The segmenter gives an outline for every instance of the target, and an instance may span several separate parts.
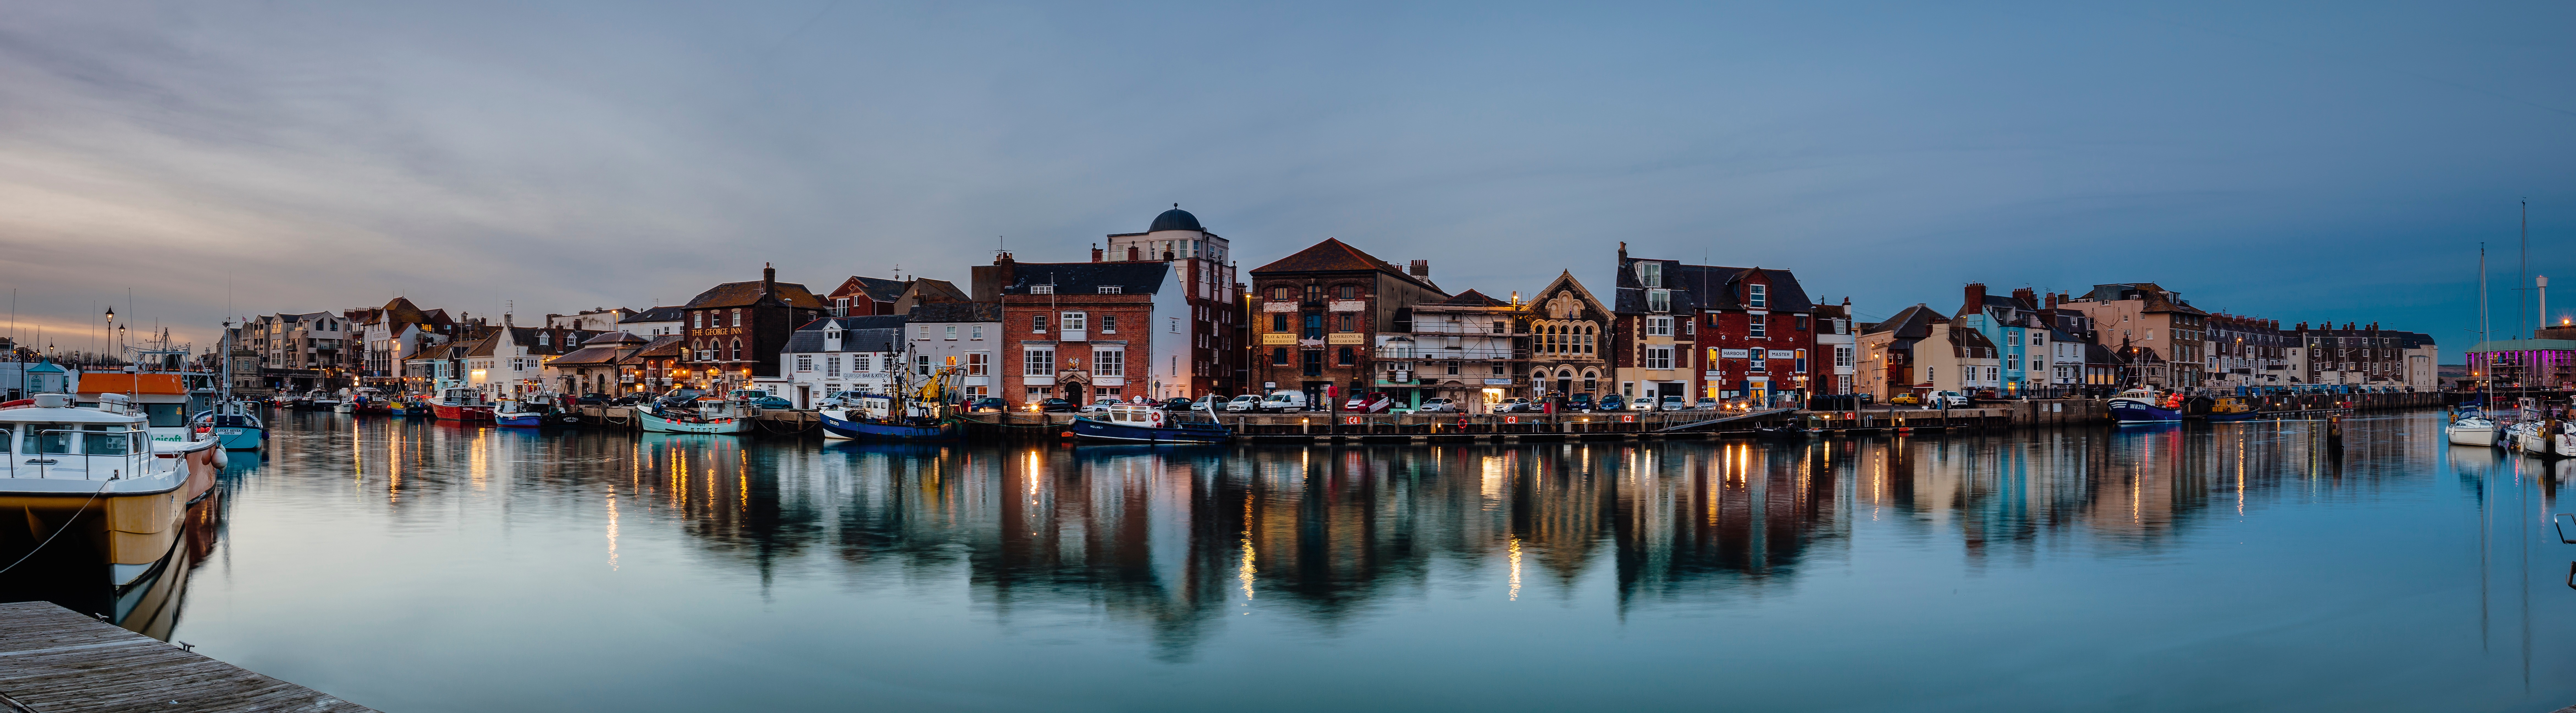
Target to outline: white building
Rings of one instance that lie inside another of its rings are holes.
[[[793,402],[797,408],[811,408],[819,398],[841,391],[884,393],[897,382],[898,370],[905,369],[910,343],[904,336],[902,315],[867,317],[829,317],[814,321],[792,334],[780,354],[782,378],[774,381],[784,392],[775,394]]]
[[[1816,391],[1827,394],[1856,394],[1857,330],[1850,316],[1850,302],[1847,296],[1840,305],[1818,305],[1814,314],[1816,353],[1830,361],[1831,371],[1817,373],[1823,382]]]
[[[598,334],[579,330],[509,326],[510,316],[505,315],[505,326],[475,345],[466,353],[465,384],[479,389],[493,397],[517,396],[549,390],[544,369],[547,361],[578,349],[580,344]]]
[[[572,329],[595,332],[611,332],[626,329],[622,323],[637,315],[637,311],[622,308],[597,308],[572,315],[547,314],[547,328]]]
[[[616,329],[647,338],[681,334],[684,320],[685,308],[678,306],[657,306],[644,311],[632,313],[618,321]]]
[[[997,395],[999,384],[997,353],[1002,341],[1002,307],[995,302],[924,302],[913,305],[905,316],[909,320],[907,336],[911,341],[910,355],[917,372],[923,363],[935,367],[956,366],[959,370],[959,390],[971,399]]]

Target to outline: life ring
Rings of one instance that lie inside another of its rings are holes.
[[[1165,413],[1160,410],[1150,410],[1150,422],[1153,428],[1164,428]]]

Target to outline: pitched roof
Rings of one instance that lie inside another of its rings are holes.
[[[681,356],[684,349],[685,335],[672,334],[656,337],[640,349],[618,360],[619,364],[641,364],[645,358],[664,358]]]
[[[639,345],[649,342],[646,338],[621,330],[616,331],[602,332],[580,343],[584,346],[621,343],[635,344]]]
[[[1918,303],[1903,310],[1886,320],[1863,327],[1866,334],[1891,333],[1891,348],[1909,348],[1916,342],[1931,336],[1930,326],[1940,317],[1926,305]]]
[[[911,323],[961,322],[1000,322],[1002,318],[1002,307],[999,303],[957,301],[953,302],[924,302],[913,307],[907,315]]]
[[[546,362],[548,366],[606,365],[615,363],[628,352],[640,346],[640,342],[636,344],[612,343],[602,343],[585,346]]]
[[[911,281],[911,286],[907,291],[915,296],[918,303],[924,303],[968,300],[972,297],[949,281],[926,278],[917,278]]]
[[[1121,262],[1039,263],[1016,263],[1013,269],[1013,283],[1000,288],[1004,295],[1028,295],[1031,285],[1052,285],[1054,295],[1084,295],[1099,294],[1102,286],[1118,286],[1120,294],[1155,294],[1167,280],[1171,269],[1168,263],[1157,261]]]
[[[426,313],[404,297],[397,297],[376,311],[375,318],[370,324],[426,324],[431,322]]]
[[[834,298],[849,297],[863,295],[874,301],[889,302],[897,301],[910,285],[907,281],[853,275],[847,279],[829,294]]]
[[[1470,289],[1447,300],[1431,304],[1442,306],[1461,307],[1508,307],[1512,305],[1508,302],[1484,295],[1474,289]]]
[[[2093,290],[2079,299],[2098,301],[2113,301],[2137,298],[2148,302],[2141,310],[2146,313],[2172,312],[2185,314],[2204,315],[2208,313],[2188,305],[2188,301],[2172,296],[2171,292],[2153,282],[2135,283],[2112,283],[2096,285]]]
[[[683,306],[688,309],[751,306],[763,300],[763,282],[758,280],[724,283],[699,294]],[[826,309],[826,303],[799,283],[775,282],[776,297],[790,306],[801,308]]]
[[[912,319],[907,315],[869,315],[867,316],[829,317],[818,318],[798,327],[797,331],[812,330],[821,331],[837,324],[842,330],[875,329],[900,329]]]
[[[884,352],[901,351],[903,342],[900,328],[870,328],[846,331],[843,335],[838,352]],[[781,353],[826,353],[825,329],[817,327],[812,329],[800,329],[792,335]]]
[[[1411,281],[1434,291],[1445,292],[1427,280],[1412,275],[1397,266],[1340,241],[1336,238],[1330,238],[1291,255],[1250,271],[1254,275],[1296,272],[1378,271]]]
[[[620,324],[648,322],[677,322],[685,320],[685,306],[656,306],[635,313],[620,320]]]

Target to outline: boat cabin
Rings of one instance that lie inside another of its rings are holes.
[[[0,457],[5,457],[5,468],[0,468],[0,477],[25,481],[55,481],[51,484],[40,482],[10,482],[7,490],[81,492],[95,490],[100,486],[82,481],[106,481],[146,475],[175,466],[176,460],[161,460],[153,446],[146,418],[121,394],[101,394],[97,408],[77,408],[68,394],[38,394],[31,405],[0,409]]]
[[[109,396],[117,397],[130,408],[146,418],[152,441],[182,443],[192,440],[187,421],[189,416],[212,407],[212,391],[191,394],[180,373],[127,373],[103,372],[82,376],[75,407],[97,407]]]
[[[472,406],[489,405],[484,399],[484,392],[474,387],[451,387],[441,391],[441,403],[453,406]]]

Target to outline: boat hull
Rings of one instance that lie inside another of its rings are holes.
[[[442,420],[473,421],[489,422],[494,420],[495,416],[494,408],[490,406],[465,406],[443,404],[431,404],[431,409],[434,417]]]
[[[226,450],[260,450],[264,445],[266,434],[264,428],[244,426],[211,426],[211,434],[221,447]]]
[[[963,430],[954,422],[944,422],[935,426],[879,423],[859,420],[846,420],[823,413],[821,427],[827,436],[851,440],[927,441],[957,439]]]
[[[2114,420],[2123,423],[2151,423],[2178,422],[2182,420],[2180,411],[2176,409],[2167,409],[2130,399],[2114,399],[2107,405]]]
[[[513,414],[496,414],[494,418],[496,424],[505,427],[534,428],[543,426],[544,414],[530,413],[515,413]]]
[[[1071,422],[1070,430],[1080,440],[1134,443],[1206,444],[1222,443],[1231,439],[1231,431],[1220,427],[1215,429],[1192,428],[1160,428],[1122,424],[1098,420],[1087,417],[1078,417]]]
[[[2450,444],[2485,447],[2494,445],[2496,438],[2496,429],[2492,427],[2477,427],[2473,428],[2453,426],[2446,428],[2446,438]]]
[[[639,409],[635,414],[643,430],[650,432],[706,434],[738,434],[747,431],[752,423],[749,418],[729,418],[706,421],[677,421],[665,418],[648,410]]]

